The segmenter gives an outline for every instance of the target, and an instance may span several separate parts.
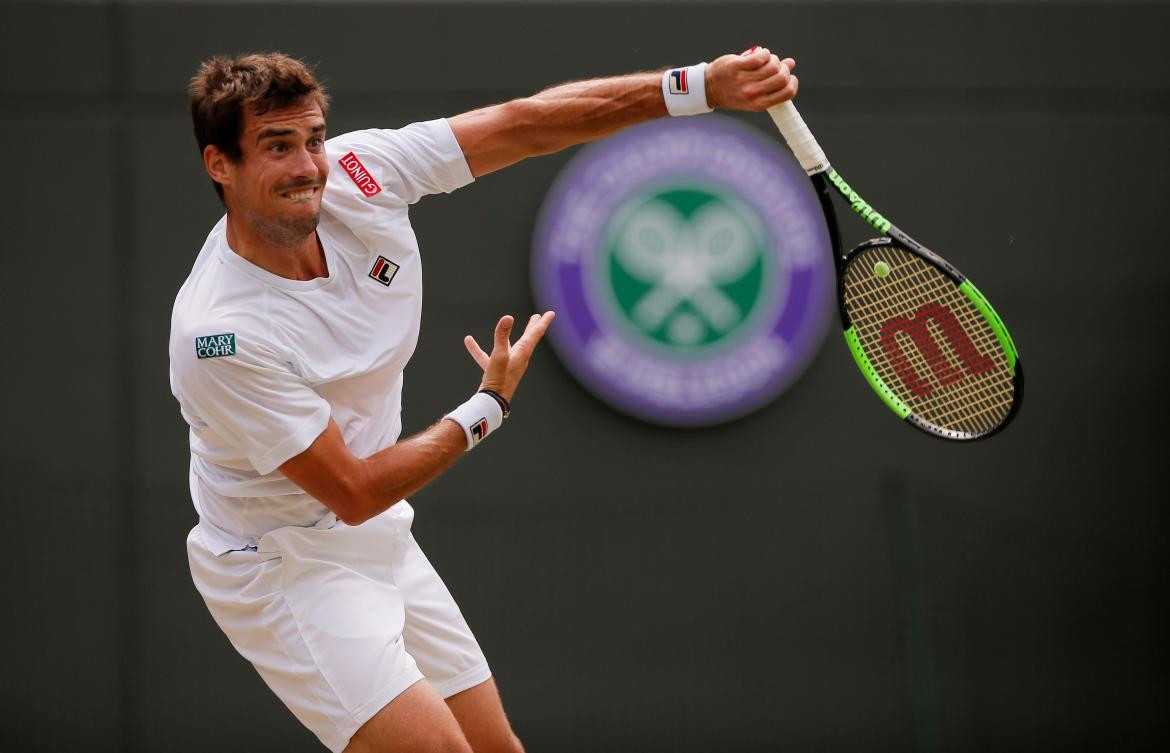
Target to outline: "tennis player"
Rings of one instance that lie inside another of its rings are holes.
[[[757,111],[795,96],[794,62],[757,48],[696,66],[565,84],[529,97],[395,130],[364,130],[326,139],[328,96],[305,64],[279,53],[206,60],[190,83],[190,106],[203,164],[227,210],[210,232],[174,305],[170,338],[171,385],[191,434],[190,492],[200,520],[187,538],[192,577],[218,626],[296,717],[332,751],[520,751],[522,746],[507,721],[488,663],[456,604],[410,533],[414,512],[406,499],[502,426],[534,349],[553,320],[552,311],[530,317],[513,345],[513,317],[498,320],[489,354],[469,336],[464,345],[484,374],[470,397],[425,431],[400,441],[403,371],[418,338],[422,294],[420,254],[407,209],[425,195],[449,192],[522,159],[559,150],[655,117],[702,113],[718,106]]]

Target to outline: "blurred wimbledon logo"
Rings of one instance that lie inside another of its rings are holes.
[[[804,172],[773,136],[717,115],[652,121],[583,148],[562,171],[542,206],[533,238],[533,293],[539,308],[557,310],[558,322],[549,332],[551,344],[573,375],[599,398],[629,415],[666,426],[706,426],[734,419],[767,404],[798,377],[816,352],[831,314],[833,273],[828,237],[818,200]]]
[[[700,351],[735,338],[762,297],[766,260],[763,229],[754,213],[731,198],[705,189],[680,187],[634,197],[616,212],[608,229],[608,284],[621,319],[648,341],[683,353]]]

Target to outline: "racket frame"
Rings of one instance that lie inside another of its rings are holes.
[[[874,391],[893,412],[909,424],[931,436],[951,441],[977,441],[991,437],[1003,430],[1016,416],[1022,403],[1024,386],[1023,370],[1015,344],[1002,321],[984,295],[953,265],[911,237],[875,210],[834,170],[791,102],[786,102],[769,109],[769,113],[813,184],[826,221],[836,269],[838,311],[847,345],[858,367]],[[914,413],[883,381],[862,347],[845,305],[845,270],[856,255],[875,246],[897,247],[923,260],[943,273],[978,309],[994,332],[1012,372],[1013,398],[1008,414],[991,430],[976,435],[946,429],[929,423]],[[840,196],[866,222],[883,234],[844,252],[833,195]]]

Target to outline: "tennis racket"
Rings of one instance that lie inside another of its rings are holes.
[[[864,377],[889,408],[907,423],[936,437],[958,441],[984,439],[1003,429],[1018,412],[1023,392],[1023,369],[1011,336],[990,303],[958,269],[902,231],[870,205],[834,169],[790,100],[768,109],[788,145],[812,181],[822,205],[830,235],[837,272],[839,311],[847,344]],[[844,253],[832,200],[833,193],[841,195],[856,213],[883,234]]]

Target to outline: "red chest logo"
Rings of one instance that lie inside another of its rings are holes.
[[[356,156],[351,152],[340,158],[339,163],[366,197],[371,197],[382,191],[381,187]]]

